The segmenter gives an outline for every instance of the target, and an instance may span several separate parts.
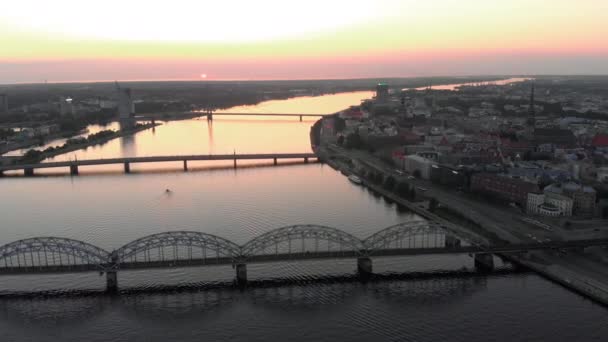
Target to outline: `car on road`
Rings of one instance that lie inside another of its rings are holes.
[[[416,178],[413,176],[408,176],[407,179],[412,180]]]
[[[404,172],[400,170],[396,169],[394,170],[397,175],[402,176],[404,175]]]

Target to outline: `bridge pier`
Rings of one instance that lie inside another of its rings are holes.
[[[115,270],[111,270],[106,272],[106,292],[112,294],[114,294],[118,292],[118,284],[117,273]]]
[[[304,159],[304,163],[308,164],[307,163],[309,162],[308,157],[305,157]]]
[[[127,162],[125,162],[124,165],[124,172],[126,173],[130,173],[130,164]]]
[[[188,170],[188,165],[187,160],[184,160],[183,163],[183,168],[186,173]]]
[[[235,170],[237,167],[237,159],[235,158],[233,162],[233,166]]]
[[[445,238],[445,247],[451,248],[455,247],[459,247],[461,246],[461,242],[460,239],[457,238],[450,235],[446,235]]]
[[[208,121],[212,121],[213,119],[213,114],[207,114],[207,119]]]
[[[77,175],[79,174],[78,165],[77,165],[73,164],[75,165],[70,165],[70,174],[73,175]]]
[[[274,158],[273,160],[274,162],[275,167],[278,163],[277,158]]]
[[[493,254],[489,253],[477,253],[476,255],[475,253],[474,261],[475,267],[478,271],[483,272],[489,272],[493,270],[494,269],[494,265]]]
[[[32,168],[24,168],[24,175],[27,176],[34,176],[34,169]]]
[[[303,121],[303,117],[301,114],[299,117],[299,121],[302,122]]]
[[[357,269],[360,280],[365,281],[369,280],[369,279],[373,273],[372,272],[372,260],[368,257],[359,257],[357,260]]]
[[[239,288],[243,288],[247,286],[247,265],[245,264],[237,264],[236,267],[236,283]]]

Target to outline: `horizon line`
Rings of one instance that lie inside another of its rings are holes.
[[[65,84],[99,84],[119,82],[144,83],[165,82],[194,82],[198,83],[243,82],[272,82],[291,81],[295,82],[302,81],[345,81],[389,79],[406,79],[429,78],[462,78],[485,77],[495,78],[518,77],[606,77],[608,74],[582,74],[577,73],[573,74],[476,74],[460,75],[408,76],[392,76],[384,77],[380,76],[370,77],[344,77],[334,78],[330,77],[320,78],[276,78],[247,79],[233,78],[211,79],[189,78],[140,79],[106,80],[81,80],[59,81],[30,81],[6,83],[0,83],[0,86],[25,85],[46,85],[50,84],[54,85]]]

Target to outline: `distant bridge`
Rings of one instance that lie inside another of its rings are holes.
[[[144,121],[161,120],[170,118],[174,119],[179,118],[192,118],[205,116],[209,120],[213,120],[213,116],[257,116],[280,117],[298,117],[302,122],[304,117],[323,117],[332,115],[334,114],[319,114],[303,113],[299,114],[295,113],[261,113],[251,112],[247,113],[229,112],[199,111],[201,112],[186,112],[178,114],[147,114],[134,116],[134,119],[138,121]]]
[[[94,271],[106,273],[107,291],[114,292],[118,290],[117,272],[123,270],[218,265],[235,265],[237,283],[244,286],[247,281],[247,264],[253,263],[344,258],[356,258],[359,275],[364,279],[372,274],[372,257],[400,256],[434,254],[457,254],[468,253],[475,254],[475,264],[478,269],[487,270],[493,268],[493,253],[508,253],[547,249],[579,248],[608,245],[608,239],[492,246],[466,245],[450,234],[439,224],[423,221],[414,221],[391,226],[363,239],[338,229],[319,225],[297,225],[284,227],[269,231],[241,245],[215,235],[192,231],[176,231],[150,235],[130,242],[110,252],[82,241],[55,237],[42,237],[19,240],[0,247],[0,275],[89,272]]]
[[[130,173],[130,164],[143,163],[174,162],[179,161],[183,162],[184,171],[188,171],[188,161],[215,161],[228,160],[232,161],[235,168],[237,167],[237,160],[272,160],[276,166],[279,159],[303,159],[306,164],[310,159],[317,158],[314,153],[274,153],[269,154],[230,154],[208,155],[188,155],[166,156],[133,157],[81,160],[27,164],[6,165],[0,166],[0,173],[13,170],[23,170],[26,176],[33,176],[35,169],[56,168],[68,167],[72,175],[78,175],[80,166],[123,164],[125,173]]]
[[[322,117],[332,115],[330,114],[304,114],[282,113],[232,113],[216,112],[211,113],[204,113],[205,116],[207,116],[207,119],[212,120],[214,116],[269,116],[274,117],[272,116],[287,117],[299,117],[299,121],[303,121],[303,117]]]

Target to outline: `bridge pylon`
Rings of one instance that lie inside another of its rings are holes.
[[[474,261],[475,267],[478,271],[483,272],[491,272],[494,268],[494,261],[493,254],[489,253],[476,253],[474,257]]]
[[[117,253],[114,250],[110,255],[110,262],[111,262],[108,266],[106,273],[106,292],[110,294],[114,294],[118,293],[118,281],[116,265],[117,265],[119,261]]]
[[[367,281],[372,275],[372,260],[368,257],[359,257],[357,260],[357,267],[358,275],[361,281]]]
[[[245,288],[247,285],[247,265],[243,263],[240,263],[236,265],[236,283],[239,288]]]
[[[108,270],[106,273],[106,292],[110,294],[114,294],[118,293],[118,281],[117,274],[116,270]]]

